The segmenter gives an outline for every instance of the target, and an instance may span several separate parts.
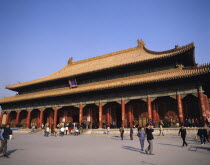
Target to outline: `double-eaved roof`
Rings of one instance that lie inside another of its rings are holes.
[[[63,68],[57,72],[45,77],[41,78],[31,81],[8,86],[6,87],[9,89],[13,89],[40,83],[59,79],[66,78],[87,73],[121,66],[131,64],[160,59],[178,55],[194,48],[194,44],[192,43],[182,47],[177,47],[173,49],[166,51],[160,52],[156,52],[146,49],[143,41],[138,41],[138,46],[136,47],[120,51],[104,55],[88,59],[76,62],[72,62],[72,59],[69,60],[68,65]],[[78,88],[74,88],[70,89],[69,87],[54,89],[31,93],[16,95],[11,97],[7,97],[0,99],[0,103],[2,104],[11,102],[15,102],[42,98],[60,96],[86,92],[127,86],[134,85],[150,83],[155,82],[165,81],[175,79],[179,79],[196,76],[208,73],[210,73],[210,65],[205,65],[201,66],[194,66],[186,68],[180,66],[177,68],[161,71],[132,76],[103,81],[85,84],[79,85]]]
[[[76,62],[71,62],[71,59],[65,67],[58,71],[50,75],[34,80],[13,85],[7,85],[6,88],[12,90],[16,88],[20,88],[26,86],[28,86],[45,82],[59,79],[71,77],[91,72],[103,70],[122,66],[137,63],[148,61],[175,56],[182,53],[194,48],[194,44],[192,43],[182,47],[178,47],[167,51],[157,52],[149,50],[146,48],[144,42],[138,40],[138,46],[136,47],[131,48],[115,52],[108,54],[87,59]]]

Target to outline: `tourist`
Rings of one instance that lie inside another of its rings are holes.
[[[46,126],[45,131],[45,132],[44,136],[48,137],[49,136],[50,130],[49,126]]]
[[[203,129],[204,139],[204,144],[207,140],[209,142],[208,134],[207,129],[205,126]]]
[[[148,124],[146,125],[147,129],[146,127],[147,142],[148,140],[149,145],[145,151],[146,153],[150,155],[154,155],[153,152],[153,140],[154,138],[152,132],[154,132],[153,126],[152,126]]]
[[[110,132],[110,127],[108,125],[107,130],[107,134],[111,133]]]
[[[192,127],[192,122],[190,118],[188,120],[188,126],[191,127]]]
[[[123,140],[124,132],[124,127],[122,125],[119,130],[120,132],[121,140]]]
[[[141,128],[140,129],[140,130],[137,135],[139,138],[141,150],[142,152],[144,149],[145,133],[144,128],[145,127],[143,127]]]
[[[186,119],[185,122],[184,126],[187,127],[189,127],[188,123],[188,119]]]
[[[134,128],[130,127],[130,140],[133,140],[133,129]]]
[[[160,130],[159,137],[161,134],[161,132],[164,137],[163,128],[164,124],[162,120],[160,120],[159,125],[159,129],[160,127],[159,132]]]
[[[151,119],[149,119],[148,124],[151,125],[153,124]]]
[[[58,130],[55,126],[54,131],[54,136],[57,137],[58,135]]]
[[[7,154],[7,141],[9,140],[9,136],[11,132],[10,130],[10,126],[8,123],[5,128],[4,126],[1,130],[0,136],[1,142],[0,153],[3,153],[3,158],[9,158],[9,156]]]
[[[210,128],[210,117],[207,117],[208,125]]]
[[[188,145],[185,140],[186,138],[186,133],[187,135],[186,129],[182,124],[182,126],[179,131],[178,135],[179,137],[181,133],[181,137],[183,141],[183,143],[182,147],[183,147]]]
[[[60,130],[60,134],[63,138],[64,134],[65,129],[63,125]]]
[[[31,132],[34,132],[35,128],[35,125],[32,125],[31,130]]]
[[[206,144],[205,143],[204,136],[204,129],[203,131],[202,127],[199,127],[197,134],[200,138],[201,144],[202,145]]]
[[[68,133],[68,125],[66,125],[65,128],[66,136]]]

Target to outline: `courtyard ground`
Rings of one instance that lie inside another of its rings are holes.
[[[162,137],[155,136],[154,143],[154,155],[148,155],[141,151],[137,135],[132,142],[129,138],[129,136],[125,136],[125,140],[122,141],[119,136],[113,135],[83,135],[77,136],[69,135],[62,137],[53,137],[55,136],[44,137],[42,133],[26,133],[22,134],[15,134],[13,139],[8,142],[8,151],[10,158],[8,159],[0,157],[0,165],[71,165],[142,165],[210,165],[210,143],[201,146],[199,141],[194,141],[193,136],[187,138],[188,147],[181,147],[182,141],[180,137],[173,135],[169,135]],[[145,141],[145,147],[149,144]]]

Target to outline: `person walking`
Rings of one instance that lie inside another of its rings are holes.
[[[179,137],[181,133],[181,137],[183,141],[183,143],[182,147],[187,146],[188,145],[185,140],[186,139],[187,131],[186,133],[186,129],[182,124],[182,126],[179,131],[178,135]]]
[[[150,155],[154,155],[153,152],[153,140],[154,138],[152,132],[154,132],[153,126],[152,126],[148,124],[146,124],[146,128],[147,126],[146,130],[147,140],[149,144],[149,145],[145,151],[146,153]]]
[[[133,129],[134,128],[130,127],[130,140],[133,140]]]
[[[10,158],[7,154],[7,141],[9,140],[9,136],[11,131],[10,130],[10,126],[8,123],[6,126],[1,129],[0,137],[1,141],[0,153],[3,153],[3,158]]]
[[[50,132],[50,130],[49,126],[46,126],[45,131],[45,135],[44,136],[48,137]]]
[[[144,127],[143,127],[141,128],[140,129],[140,130],[137,135],[139,138],[141,149],[141,151],[144,151],[144,147],[145,135]]]
[[[122,125],[119,130],[120,132],[121,140],[123,140],[124,133],[124,129]]]
[[[201,145],[204,145],[205,144],[204,131],[201,126],[198,130],[197,135],[200,137]]]
[[[161,132],[164,137],[163,128],[164,124],[162,120],[160,120],[159,125],[159,129],[160,127],[159,132],[160,130],[159,137],[161,134]]]

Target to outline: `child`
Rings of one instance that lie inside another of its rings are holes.
[[[145,134],[144,127],[141,127],[140,130],[137,135],[139,138],[140,143],[141,147],[141,150],[144,151],[144,146]]]

